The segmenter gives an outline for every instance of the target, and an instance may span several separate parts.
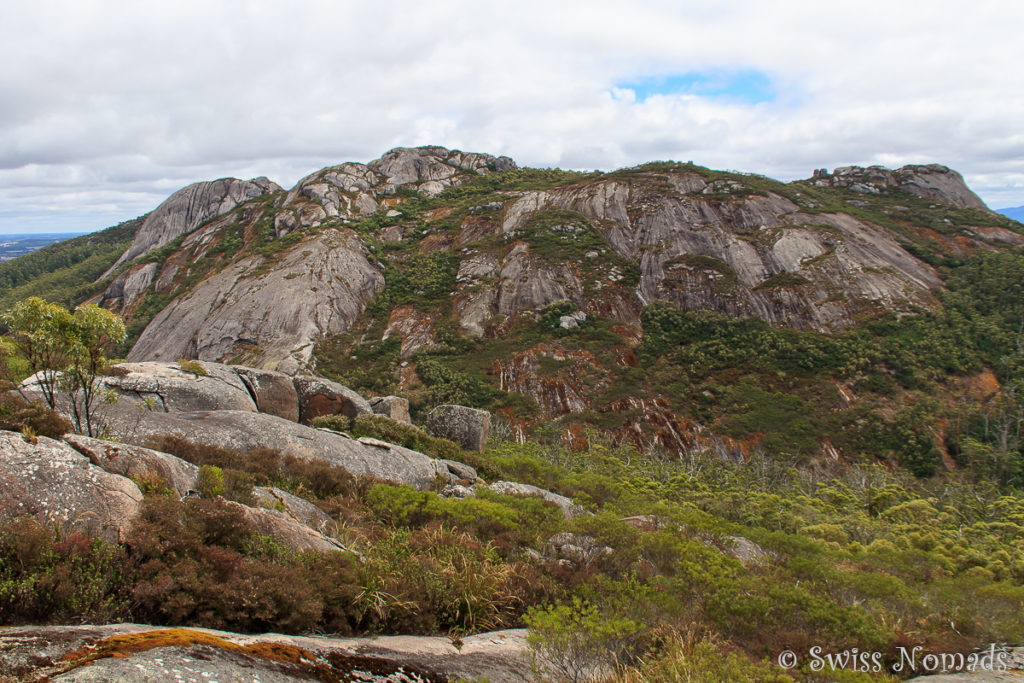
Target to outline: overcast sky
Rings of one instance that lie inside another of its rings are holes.
[[[198,180],[265,175],[287,187],[317,168],[350,160],[367,162],[393,147],[429,144],[512,156],[520,165],[608,170],[660,158],[792,179],[808,177],[815,168],[852,164],[942,163],[958,169],[992,209],[1024,204],[1024,4],[1020,0],[924,3],[795,1],[543,2],[422,1],[381,3],[329,1],[91,1],[3,0],[0,35],[0,233],[99,229],[151,210],[173,191]]]

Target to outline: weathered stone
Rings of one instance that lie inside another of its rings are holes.
[[[587,535],[563,532],[551,536],[547,542],[547,549],[549,556],[571,562],[580,565],[588,566],[597,560],[612,555],[615,551],[607,546],[600,545],[594,537]]]
[[[298,421],[299,417],[298,396],[292,378],[284,373],[235,365],[234,370],[246,387],[254,401],[259,412],[274,415],[293,421]]]
[[[446,464],[417,452],[393,444],[388,450],[364,444],[331,431],[316,429],[267,414],[242,411],[204,411],[184,413],[168,413],[138,410],[133,406],[111,405],[104,416],[113,436],[123,442],[142,445],[153,437],[166,434],[179,437],[195,443],[225,448],[245,453],[262,448],[276,449],[284,454],[311,460],[322,460],[340,467],[354,475],[366,475],[423,489],[432,488],[438,476],[447,481],[456,481],[460,478],[452,474]]]
[[[567,520],[580,515],[591,514],[580,506],[574,503],[568,498],[559,494],[531,485],[517,482],[500,481],[489,484],[489,488],[494,492],[504,495],[529,496],[539,497],[553,503],[562,509]]]
[[[399,422],[410,423],[409,408],[409,404],[408,400],[400,397],[392,396],[369,398],[368,403],[375,414],[383,415]]]
[[[112,367],[112,375],[99,378],[99,390],[112,389],[125,399],[146,403],[152,410],[185,412],[200,410],[240,410],[257,411],[257,406],[246,386],[232,367],[216,363],[191,361],[206,374],[197,374],[184,369],[179,363],[157,362],[140,362],[122,363]]]
[[[340,543],[294,518],[284,511],[259,507],[252,507],[231,501],[225,501],[228,505],[240,510],[243,516],[255,533],[274,537],[290,549],[297,552],[313,551],[324,552],[346,550]]]
[[[161,480],[179,496],[183,497],[195,489],[199,468],[191,463],[169,454],[138,446],[102,440],[75,434],[68,434],[63,437],[64,441],[77,451],[89,458],[92,463],[108,472],[128,477],[137,481]]]
[[[490,414],[486,411],[455,405],[442,405],[435,408],[427,417],[426,430],[430,435],[448,439],[458,444],[464,449],[482,452],[485,449],[490,430]]]
[[[280,255],[268,271],[258,270],[268,261],[260,255],[250,255],[236,261],[167,306],[150,322],[129,354],[129,361],[174,360],[184,357],[215,361],[228,360],[293,374],[309,367],[315,340],[346,331],[376,293],[384,288],[383,276],[368,262],[363,245],[353,232],[326,229]]]
[[[110,273],[119,265],[166,244],[183,234],[190,232],[209,219],[228,213],[239,204],[269,192],[280,191],[280,187],[265,178],[244,181],[233,178],[226,178],[218,180],[193,184],[174,193],[148,215],[136,233],[132,244],[103,276]]]
[[[123,311],[129,309],[142,295],[152,282],[157,272],[158,266],[155,262],[129,268],[120,274],[108,287],[100,298],[99,305],[103,306],[116,300],[116,309]]]
[[[0,675],[11,676],[13,680],[46,678],[55,681],[124,681],[128,683],[159,683],[174,679],[202,681],[284,683],[324,679],[378,683],[439,683],[450,680],[488,680],[494,683],[520,683],[533,677],[524,628],[465,636],[456,643],[447,636],[384,636],[349,638],[273,634],[247,635],[201,628],[168,630],[131,623],[98,626],[13,627],[0,630]],[[133,643],[115,657],[90,657],[113,637]],[[175,634],[174,645],[161,636]],[[265,657],[260,653],[273,651],[278,657]]]
[[[306,376],[294,377],[294,384],[298,399],[300,421],[307,423],[316,417],[327,415],[344,415],[353,419],[360,415],[373,413],[369,403],[359,394],[345,386],[322,377]]]
[[[83,455],[66,443],[39,436],[35,444],[27,443],[19,433],[0,431],[0,509],[0,518],[32,516],[56,525],[66,532],[79,531],[115,542],[123,541],[134,517],[138,514],[143,494],[132,481],[122,476],[112,474],[93,464]]]
[[[725,536],[726,546],[725,553],[730,556],[738,560],[745,566],[762,562],[771,554],[759,545],[743,537],[737,536]]]
[[[283,512],[305,525],[323,534],[327,534],[336,526],[334,520],[324,511],[312,503],[300,497],[275,487],[261,487],[253,488],[253,495],[261,506]]]

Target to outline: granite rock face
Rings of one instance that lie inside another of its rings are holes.
[[[148,215],[137,232],[132,244],[106,273],[112,272],[119,265],[166,244],[198,227],[207,220],[227,213],[240,204],[269,192],[281,191],[280,186],[262,177],[247,181],[231,178],[226,178],[190,185],[174,193]]]
[[[292,378],[282,373],[243,366],[233,366],[233,368],[251,395],[259,412],[273,415],[293,421],[299,421],[299,409],[298,396]]]
[[[368,303],[384,286],[383,276],[367,260],[364,247],[354,233],[328,229],[288,250],[269,270],[263,268],[266,259],[257,255],[244,257],[197,285],[188,295],[174,300],[152,320],[128,355],[129,361],[192,359],[217,361],[232,359],[257,367],[294,374],[309,366],[315,339],[347,330]]]
[[[837,167],[831,175],[824,171],[815,172],[815,184],[846,188],[863,194],[879,194],[890,189],[906,191],[919,197],[958,208],[988,209],[982,200],[968,187],[959,173],[945,166],[930,163],[930,165],[909,165],[893,170],[880,166],[859,167],[855,166]]]
[[[131,480],[108,472],[90,462],[88,458],[65,443],[40,436],[34,444],[26,442],[19,433],[0,431],[0,509],[0,517],[10,518],[30,515],[59,527],[65,532],[78,531],[114,542],[123,540],[141,504],[143,494]]]
[[[448,439],[458,444],[464,449],[482,452],[485,448],[490,431],[491,416],[487,411],[456,405],[442,405],[435,408],[428,416],[425,430],[432,436]]]

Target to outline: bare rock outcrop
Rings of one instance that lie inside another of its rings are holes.
[[[370,683],[441,683],[451,680],[488,680],[494,683],[520,683],[532,677],[524,629],[499,631],[463,637],[457,645],[449,637],[393,636],[350,638],[272,634],[246,635],[201,628],[166,629],[130,623],[99,626],[10,627],[0,632],[0,675],[17,680],[45,679],[64,682],[113,681],[136,683],[167,680],[292,682],[315,680],[363,681]]]
[[[299,409],[298,396],[292,378],[283,373],[244,366],[232,366],[234,370],[251,395],[259,412],[274,415],[293,421],[299,421]]]
[[[278,488],[261,486],[253,488],[253,495],[260,506],[282,512],[305,525],[321,533],[328,533],[335,525],[334,520],[324,511],[309,501]]]
[[[310,551],[325,552],[347,550],[340,543],[290,515],[285,511],[263,507],[253,507],[227,500],[227,504],[239,510],[245,520],[251,527],[255,533],[274,537],[294,552],[305,552]]]
[[[821,171],[815,173],[814,181],[817,185],[840,187],[864,194],[879,194],[893,189],[905,191],[922,198],[955,207],[988,210],[987,206],[966,184],[958,172],[942,165],[932,164],[928,165],[909,165],[893,170],[878,165],[869,167],[849,166],[836,168],[832,174]]]
[[[395,445],[385,448],[375,447],[333,432],[316,429],[271,415],[253,412],[229,410],[170,413],[138,410],[135,406],[112,406],[105,416],[113,436],[125,443],[144,444],[149,438],[165,434],[179,437],[195,443],[225,448],[244,453],[263,448],[276,449],[285,454],[307,459],[322,460],[341,467],[353,475],[366,475],[423,489],[431,488],[439,475],[447,481],[458,481],[462,476],[452,472],[447,464],[418,452]]]
[[[66,532],[79,531],[115,542],[123,540],[141,504],[142,493],[132,481],[122,476],[110,473],[95,465],[68,444],[40,436],[35,443],[27,443],[19,433],[0,431],[0,509],[0,517],[9,518],[31,515],[56,525]]]
[[[226,178],[190,185],[174,193],[148,215],[136,233],[132,244],[106,273],[112,272],[119,265],[166,244],[196,228],[209,219],[225,214],[244,202],[267,193],[281,190],[280,186],[262,177],[247,181],[231,178]]]
[[[490,431],[491,416],[487,411],[456,405],[442,405],[435,408],[427,417],[426,430],[431,436],[443,438],[453,441],[465,449],[482,452],[485,448]]]
[[[130,361],[194,358],[215,361],[228,360],[293,374],[308,366],[316,338],[346,331],[368,302],[385,286],[381,274],[368,262],[362,242],[352,233],[329,229],[301,243],[282,255],[272,268],[261,268],[267,262],[259,255],[244,257],[199,284],[188,294],[176,299],[153,319],[128,355]]]
[[[113,390],[126,400],[144,402],[149,409],[166,412],[170,411],[183,412],[202,410],[238,410],[257,411],[257,406],[249,390],[233,367],[217,363],[190,362],[195,365],[160,362],[131,362],[114,365],[109,372],[113,374],[99,378],[99,390]]]
[[[542,488],[523,483],[504,481],[490,483],[489,488],[496,493],[504,495],[527,496],[538,497],[555,504],[562,510],[566,519],[571,519],[576,516],[590,514],[582,507],[574,503],[569,498]]]
[[[377,397],[369,399],[368,403],[375,414],[383,415],[397,421],[406,423],[410,423],[409,402],[407,399],[395,396],[387,396],[383,397]]]
[[[97,439],[75,434],[69,434],[64,437],[64,441],[77,451],[88,458],[93,464],[108,472],[141,481],[160,480],[180,497],[185,496],[194,491],[199,472],[199,468],[191,463],[169,454],[143,447]]]

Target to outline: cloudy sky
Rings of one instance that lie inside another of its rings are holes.
[[[198,180],[265,175],[287,187],[318,168],[348,160],[369,161],[392,147],[430,144],[511,156],[524,166],[610,169],[656,159],[690,160],[711,167],[756,172],[787,180],[808,177],[814,168],[851,164],[943,163],[957,169],[993,209],[1024,204],[1024,8],[1020,0],[838,3],[824,1],[576,2],[564,0],[493,2],[454,0],[379,3],[321,0],[126,1],[4,1],[0,34],[0,233],[95,230],[149,211],[175,189]]]

